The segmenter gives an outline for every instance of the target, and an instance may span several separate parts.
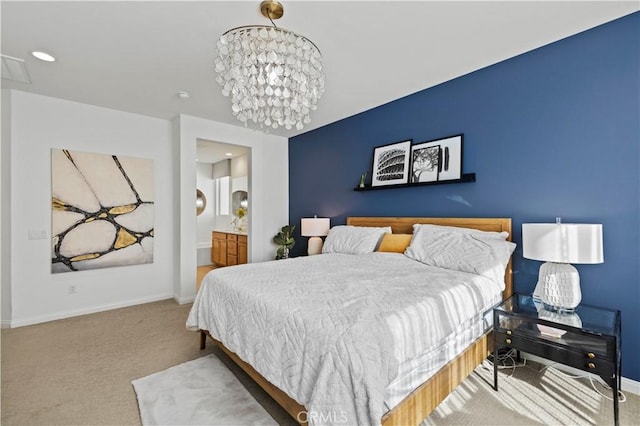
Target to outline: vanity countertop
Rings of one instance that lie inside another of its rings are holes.
[[[230,234],[243,235],[247,236],[247,232],[245,232],[234,230],[230,230],[214,229],[213,232],[217,232]]]

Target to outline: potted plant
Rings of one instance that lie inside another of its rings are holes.
[[[366,184],[365,185],[365,181],[367,174],[366,172],[362,174],[360,178],[359,185],[360,188],[365,188]]]
[[[290,249],[295,245],[295,240],[293,236],[293,232],[296,227],[287,225],[282,227],[280,232],[273,237],[273,242],[279,246],[277,250],[276,256],[276,260],[288,258]]]

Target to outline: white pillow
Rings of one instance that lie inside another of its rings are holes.
[[[432,232],[445,233],[454,233],[471,234],[483,239],[486,238],[495,238],[499,239],[504,240],[509,236],[509,233],[505,231],[500,232],[488,231],[484,231],[476,229],[466,228],[462,227],[448,226],[428,224],[414,224],[413,227],[414,234],[421,229],[426,229],[434,231]]]
[[[433,225],[416,225],[414,227],[414,235],[410,245],[405,252],[406,256],[428,265],[484,276],[496,282],[504,288],[504,281],[505,269],[516,246],[515,244],[505,240],[509,233],[503,232],[488,232],[466,228],[448,227]]]
[[[322,251],[324,253],[363,254],[370,253],[374,251],[385,233],[391,233],[391,227],[366,227],[342,225],[338,225],[331,228],[324,243]]]

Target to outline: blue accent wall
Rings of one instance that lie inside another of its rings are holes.
[[[515,291],[532,293],[541,262],[523,259],[521,247],[521,224],[528,222],[553,222],[560,216],[564,222],[603,223],[605,263],[593,265],[575,265],[581,275],[583,302],[622,310],[623,376],[640,381],[640,202],[640,13],[634,13],[609,23],[290,139],[289,144],[290,220],[299,230],[301,217],[317,216],[330,217],[332,225],[344,224],[347,216],[421,216],[512,217],[513,239],[519,246],[514,255]],[[416,143],[464,133],[464,173],[476,172],[477,182],[353,192],[362,172],[371,173],[373,148],[409,138]],[[294,254],[305,253],[307,239],[298,235]]]

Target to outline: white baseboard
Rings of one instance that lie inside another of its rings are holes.
[[[549,365],[554,364],[554,367],[562,371],[572,375],[582,375],[586,376],[592,374],[572,367],[557,363],[551,361],[531,354],[522,352],[520,356],[543,365]],[[621,391],[640,395],[640,382],[625,377],[621,377]],[[592,376],[598,377],[596,374]]]
[[[13,328],[37,324],[67,318],[89,314],[111,310],[126,307],[159,301],[173,298],[173,294],[166,294],[157,296],[103,305],[93,307],[61,312],[17,320],[6,321],[2,321],[3,328]],[[4,325],[8,322],[7,327]]]
[[[621,389],[626,392],[632,393],[638,395],[640,395],[640,382],[624,377],[622,377],[621,382]]]
[[[174,300],[180,305],[182,305],[194,302],[195,298],[195,295],[191,295],[193,296],[183,297],[178,297],[174,296]]]
[[[0,328],[11,328],[11,321],[9,320],[1,320],[0,323]]]

